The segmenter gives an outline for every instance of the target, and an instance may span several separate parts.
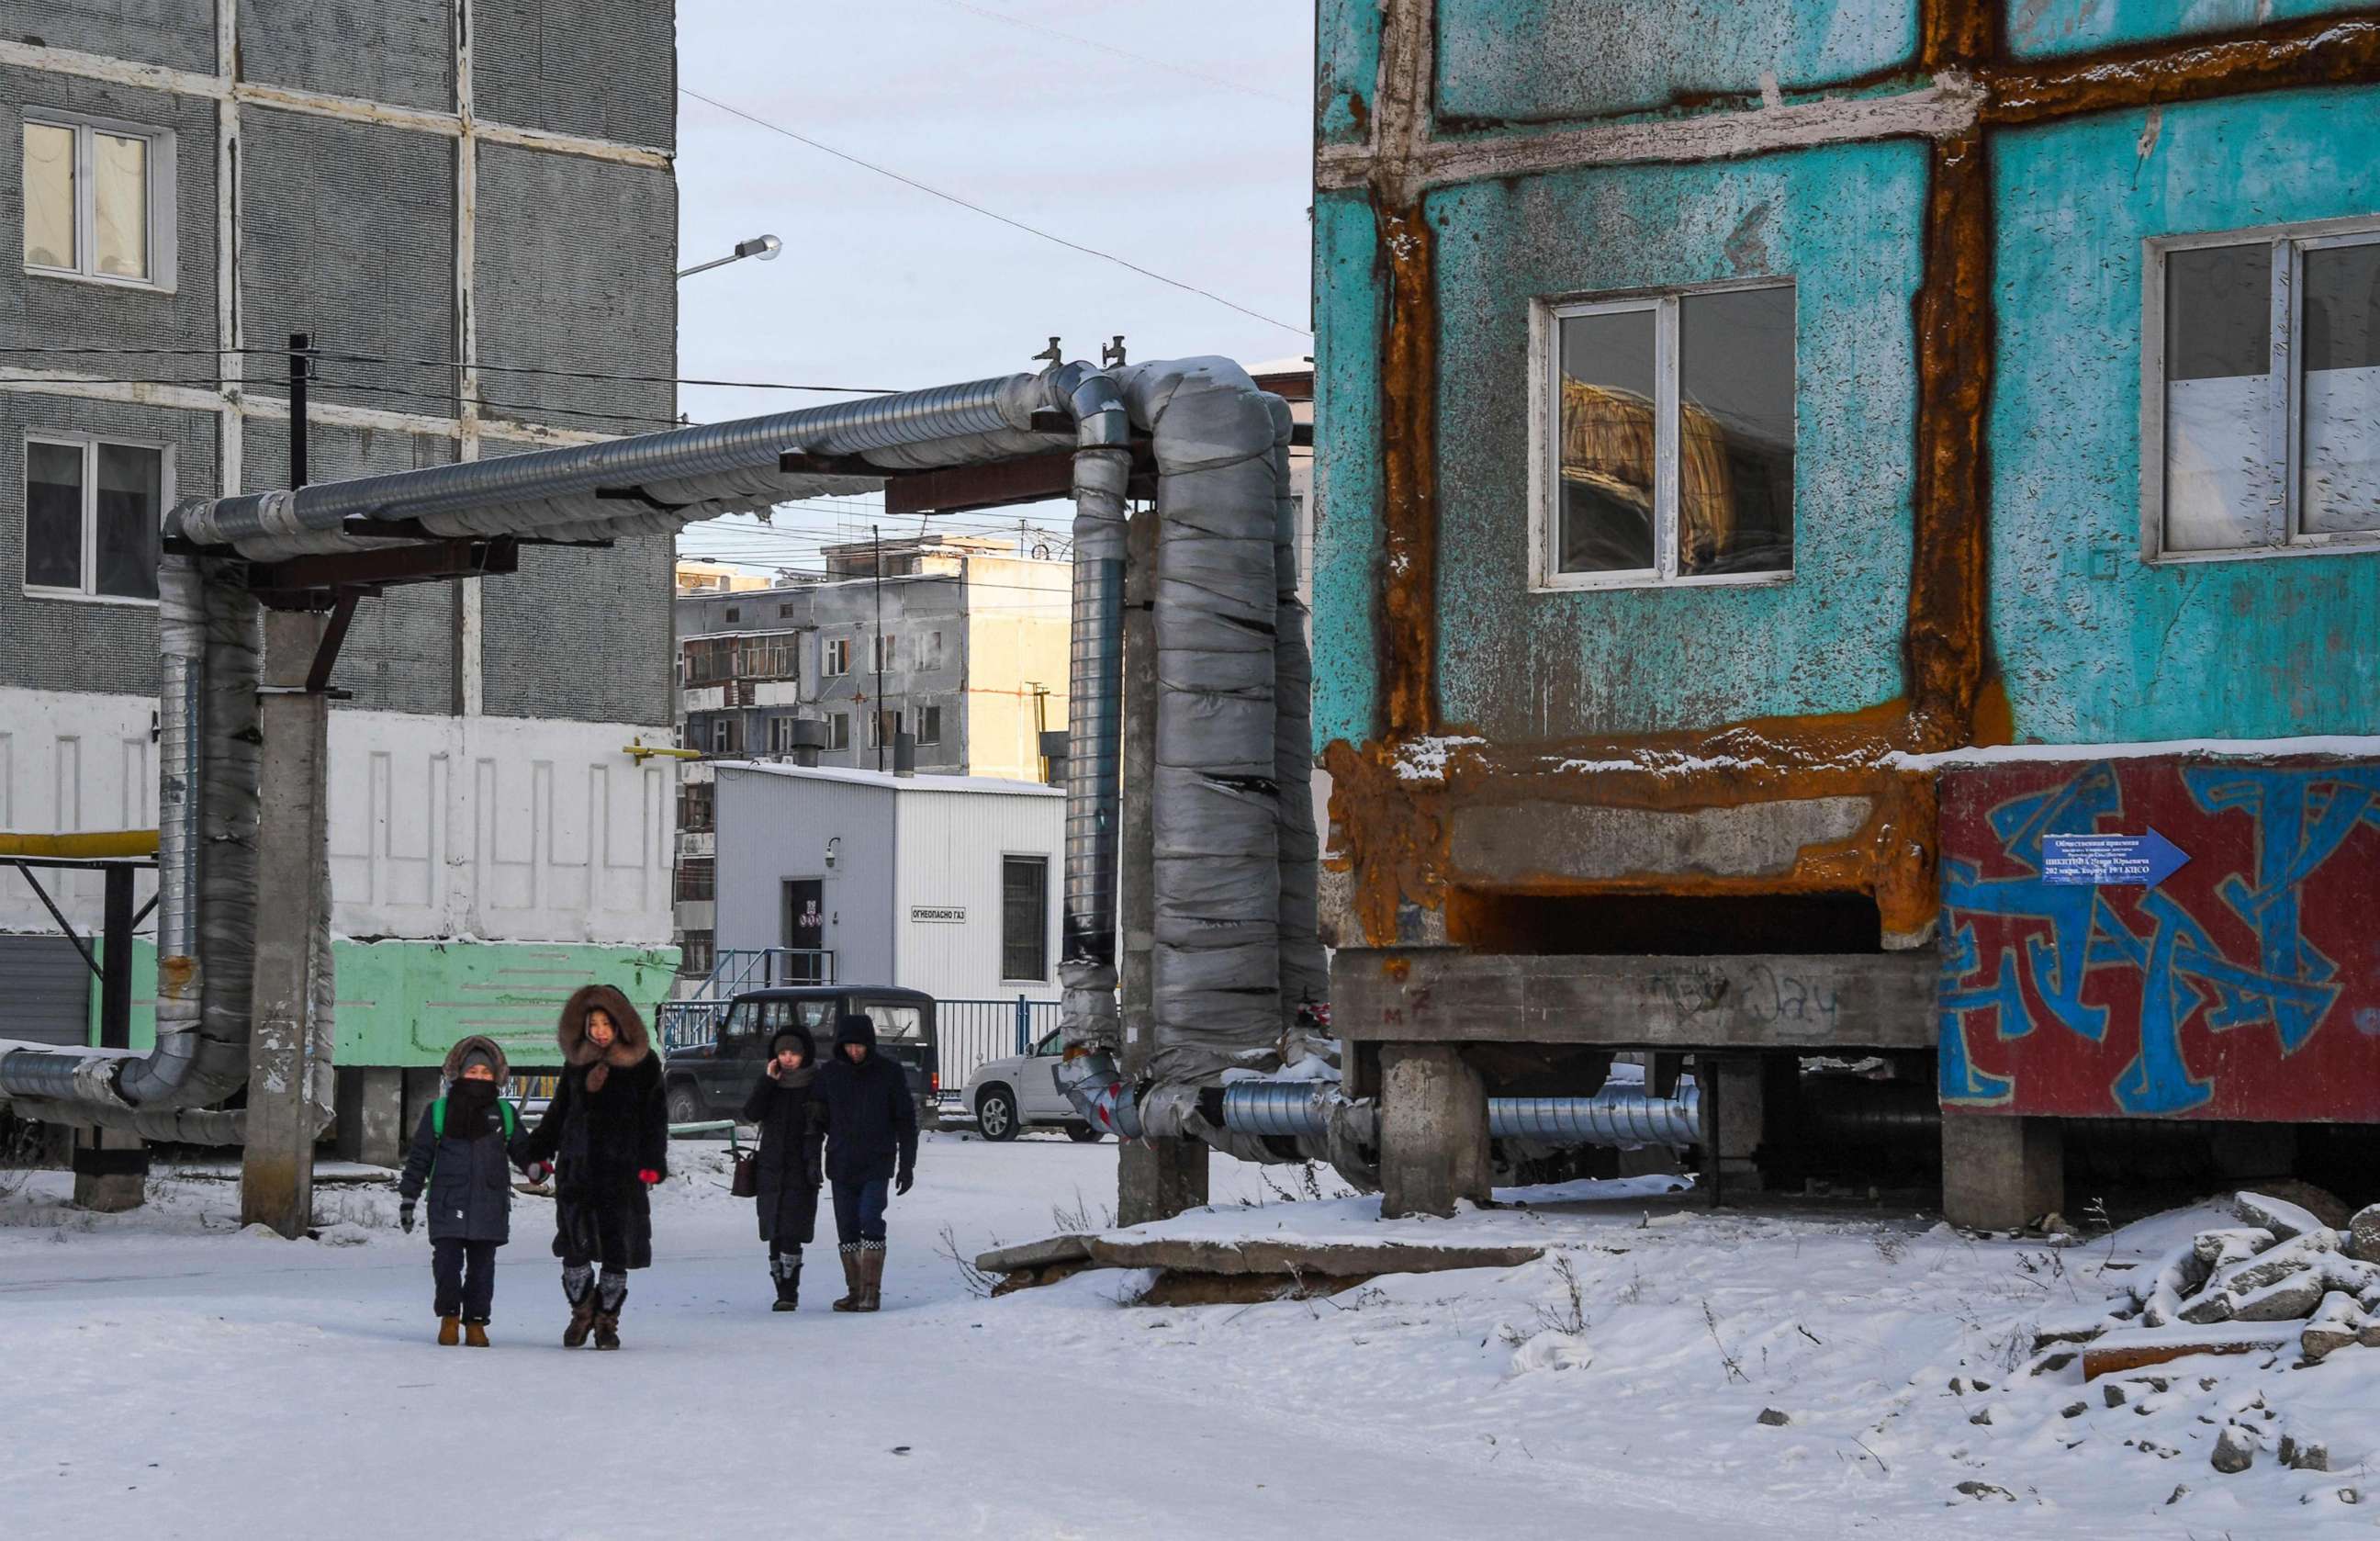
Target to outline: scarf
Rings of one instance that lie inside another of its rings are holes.
[[[453,1084],[448,1090],[444,1134],[449,1138],[477,1139],[490,1133],[497,1089],[495,1082],[462,1078]]]

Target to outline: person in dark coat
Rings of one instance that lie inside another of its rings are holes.
[[[915,1105],[902,1066],[879,1051],[871,1018],[855,1013],[838,1020],[834,1055],[813,1084],[813,1097],[825,1112],[827,1135],[823,1168],[832,1185],[832,1200],[848,1293],[833,1304],[833,1310],[868,1312],[879,1309],[886,1244],[885,1211],[892,1193],[906,1194],[914,1182],[918,1136]]]
[[[797,1310],[803,1245],[813,1239],[822,1171],[820,1147],[825,1126],[813,1098],[813,1084],[819,1073],[814,1038],[807,1028],[795,1024],[780,1029],[771,1040],[770,1059],[742,1109],[741,1120],[759,1125],[760,1144],[755,1160],[759,1237],[769,1245],[771,1274],[775,1282],[775,1312]]]
[[[447,1093],[423,1111],[400,1181],[400,1223],[407,1234],[415,1229],[417,1204],[427,1187],[430,1204],[429,1235],[433,1250],[434,1311],[441,1319],[439,1344],[454,1347],[460,1329],[467,1346],[490,1347],[485,1329],[491,1318],[496,1249],[508,1242],[511,1190],[505,1147],[514,1131],[515,1113],[497,1094],[509,1071],[505,1055],[491,1038],[474,1035],[452,1046],[443,1066]]]
[[[565,1002],[556,1034],[565,1066],[543,1118],[515,1142],[514,1161],[528,1170],[550,1166],[554,1178],[557,1230],[552,1250],[563,1262],[563,1285],[572,1314],[563,1338],[565,1347],[580,1347],[592,1330],[596,1349],[618,1349],[618,1317],[626,1294],[628,1271],[651,1265],[650,1189],[667,1173],[668,1127],[662,1072],[641,1017],[618,989],[599,985],[580,989]]]

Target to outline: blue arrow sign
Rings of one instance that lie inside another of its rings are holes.
[[[2191,857],[2152,829],[2140,835],[2104,833],[2043,835],[2042,880],[2049,883],[2106,886],[2155,886],[2189,861]]]

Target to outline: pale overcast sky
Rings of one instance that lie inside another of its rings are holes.
[[[689,376],[907,388],[1026,370],[1051,334],[1063,337],[1069,357],[1095,358],[1109,335],[1123,332],[1134,359],[1220,352],[1250,363],[1308,354],[1311,4],[1301,0],[678,0],[680,265],[723,254],[737,239],[767,232],[783,237],[783,255],[691,276],[680,287],[679,373]],[[810,564],[818,536],[870,517],[856,506],[780,512],[775,535],[739,519],[688,529],[680,549],[758,567]],[[686,93],[698,92],[1021,221],[1206,289],[1297,330],[1285,329],[988,219],[730,115]],[[706,421],[832,398],[683,387],[680,409]]]

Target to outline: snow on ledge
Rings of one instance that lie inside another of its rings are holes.
[[[2380,758],[2380,735],[2315,735],[2296,737],[2258,739],[2194,739],[2109,744],[2033,744],[1965,747],[1924,755],[1893,750],[1879,762],[1893,769],[1919,771],[2028,762],[2068,762],[2106,759],[2200,756],[2265,759],[2305,756]]]

